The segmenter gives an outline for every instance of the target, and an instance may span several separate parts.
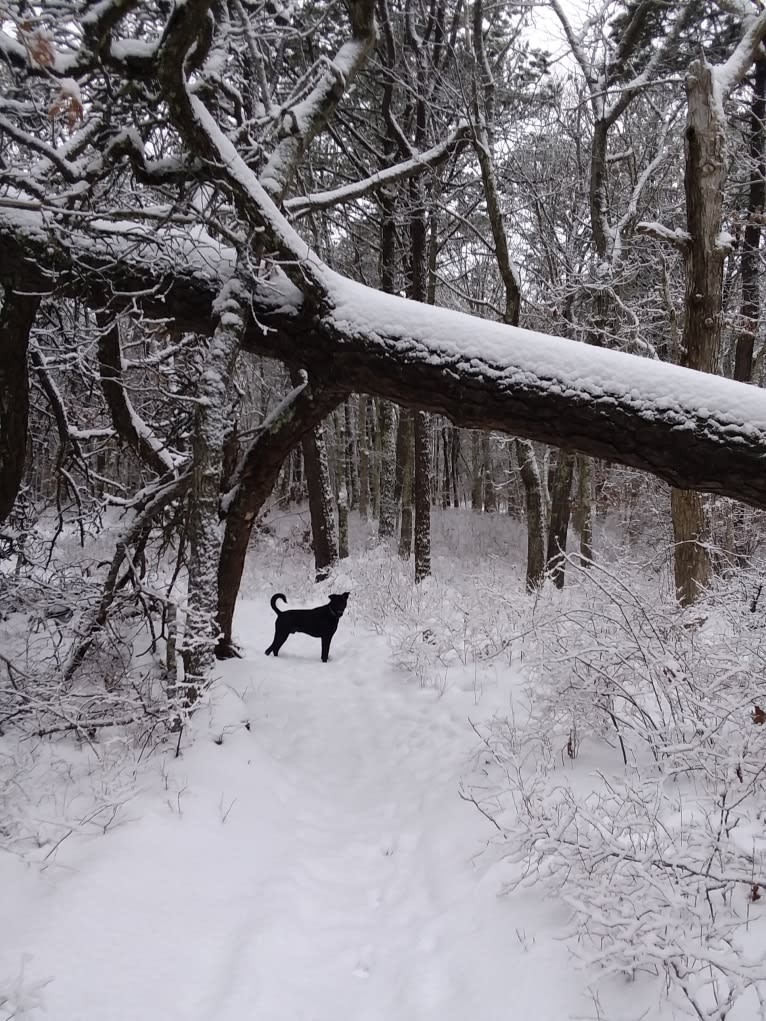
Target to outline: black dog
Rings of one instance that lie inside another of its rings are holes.
[[[330,595],[328,603],[317,608],[280,611],[276,604],[278,600],[287,601],[283,594],[275,594],[271,599],[271,607],[277,615],[274,640],[265,651],[266,655],[272,654],[276,657],[289,635],[298,632],[321,638],[321,660],[327,663],[331,640],[337,629],[339,620],[346,608],[349,593]]]

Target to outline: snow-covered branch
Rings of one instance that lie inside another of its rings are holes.
[[[376,41],[375,12],[374,0],[350,0],[349,10],[352,27],[352,38],[343,44],[306,98],[282,111],[281,138],[260,175],[262,185],[275,200],[283,198],[304,154],[314,138],[326,125],[353,79],[364,65]]]
[[[467,124],[461,123],[444,141],[408,159],[351,184],[335,189],[292,198],[285,201],[284,206],[294,220],[310,212],[358,200],[379,188],[405,180],[431,167],[436,166],[448,157],[456,145],[463,141],[467,133]]]
[[[714,77],[720,91],[721,100],[725,99],[731,92],[744,78],[752,64],[766,36],[766,12],[762,12],[757,18],[751,16],[746,23],[744,32],[738,44],[729,57],[725,62],[715,67]]]
[[[99,345],[99,368],[103,393],[110,411],[115,431],[138,455],[144,463],[151,467],[160,477],[175,474],[177,464],[169,451],[165,448],[133,406],[126,391],[123,376],[123,362],[117,320],[101,315]]]
[[[636,224],[636,231],[640,233],[677,248],[684,252],[688,246],[690,239],[688,232],[679,228],[673,229],[669,228],[658,222],[641,221]]]

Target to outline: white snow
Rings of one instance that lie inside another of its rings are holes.
[[[651,938],[666,927],[680,933],[688,960],[712,961],[722,946],[679,928],[692,910],[708,913],[704,896],[639,864],[636,854],[652,854],[650,823],[659,808],[650,793],[664,787],[652,764],[641,779],[641,742],[633,746],[634,767],[622,771],[619,750],[597,739],[585,716],[577,761],[568,760],[561,742],[571,724],[572,668],[597,639],[589,624],[609,620],[609,600],[592,606],[571,582],[560,596],[546,589],[535,601],[522,592],[520,524],[509,516],[452,511],[435,515],[436,576],[417,587],[399,559],[378,546],[345,561],[330,591],[353,591],[326,664],[320,663],[317,639],[293,635],[276,660],[262,655],[274,632],[268,596],[284,588],[291,607],[321,603],[309,555],[291,544],[302,522],[259,539],[236,622],[246,658],[221,664],[207,703],[194,714],[176,759],[174,743],[137,745],[128,736],[103,731],[96,742],[22,738],[9,727],[0,740],[0,1018],[65,1021],[242,1021],[467,1021],[608,1019],[612,1021],[687,1021],[691,1011],[668,1002],[663,981],[650,973],[672,941]],[[683,803],[680,777],[668,786],[658,845],[672,859],[680,820],[684,847],[704,856],[709,843],[701,788],[687,785]],[[741,852],[719,840],[720,870],[761,875],[762,822],[747,810],[742,814]],[[619,683],[641,683],[621,658],[627,651],[640,667],[646,650],[619,629],[601,637],[612,645]],[[753,901],[736,921],[734,932],[758,954],[764,941],[762,907]],[[631,575],[631,608],[655,610],[657,579]],[[733,661],[713,631],[690,640],[714,652],[709,676],[719,678]],[[751,995],[732,1009],[728,1021],[755,1021],[757,1007]],[[634,790],[629,814],[605,812],[606,798]],[[605,566],[588,598],[611,579],[621,593],[629,588]],[[741,769],[758,777],[763,759],[756,744]],[[0,647],[21,636],[12,621],[0,621]],[[517,754],[525,761],[522,791],[513,768],[498,768]],[[593,937],[618,922],[628,942]],[[743,674],[733,695],[746,722],[752,707],[741,705]],[[603,886],[611,853],[619,884]],[[589,889],[578,859],[597,868]],[[655,907],[632,911],[649,891]],[[655,633],[650,659],[668,638]],[[686,641],[684,622],[667,620]],[[762,648],[754,629],[747,649]]]
[[[170,747],[142,772],[143,789],[106,834],[64,841],[41,873],[8,854],[0,854],[0,980],[18,975],[24,953],[27,983],[51,980],[41,994],[54,1021],[123,1021],[263,1018],[268,1021],[361,1021],[498,1019],[533,1006],[535,1021],[559,1021],[588,1007],[581,984],[555,931],[565,920],[562,906],[523,895],[514,904],[499,898],[500,876],[476,858],[491,832],[485,820],[457,794],[460,777],[474,766],[476,739],[466,718],[482,718],[507,699],[507,690],[499,684],[477,705],[474,690],[450,689],[443,694],[417,687],[390,666],[386,640],[343,620],[327,665],[320,663],[316,640],[294,635],[277,660],[263,658],[274,618],[263,601],[241,607],[238,630],[248,638],[246,659],[226,665],[211,706],[194,717],[194,743],[176,760]]]

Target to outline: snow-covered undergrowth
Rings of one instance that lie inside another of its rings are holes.
[[[292,590],[292,605],[315,605],[325,592],[353,589],[347,615],[388,640],[393,662],[422,686],[443,689],[453,683],[463,686],[495,663],[515,666],[521,661],[533,598],[524,593],[524,566],[516,554],[525,544],[522,524],[503,515],[476,515],[469,511],[451,511],[433,514],[433,576],[414,586],[412,561],[393,555],[390,545],[378,542],[371,528],[354,521],[351,547],[361,551],[344,560],[325,582],[315,586],[310,563],[295,558],[306,525],[301,515],[287,516],[258,541],[257,575],[250,578],[251,587],[269,592]]]
[[[763,1017],[766,986],[762,900],[766,882],[766,805],[763,782],[766,759],[765,701],[766,617],[753,599],[763,577],[763,565],[719,582],[702,603],[686,613],[659,598],[624,566],[582,568],[572,559],[566,591],[538,602],[534,615],[534,656],[528,660],[528,711],[523,723],[502,716],[483,727],[482,736],[494,766],[469,795],[497,824],[502,836],[495,849],[516,870],[508,890],[537,885],[572,908],[570,946],[586,966],[604,975],[657,975],[683,1016],[711,1019]]]
[[[563,592],[547,586],[535,597],[524,592],[523,529],[510,517],[450,511],[433,515],[433,578],[415,587],[411,565],[375,539],[372,528],[352,519],[352,553],[321,586],[315,584],[305,513],[277,516],[253,539],[236,631],[246,658],[226,665],[185,732],[181,760],[175,760],[175,736],[155,719],[145,686],[161,678],[163,641],[132,632],[129,613],[105,646],[139,653],[131,665],[93,648],[80,681],[56,702],[53,677],[66,658],[69,622],[40,613],[42,581],[7,580],[18,598],[1,623],[4,655],[26,671],[23,678],[0,665],[23,713],[6,718],[0,740],[0,852],[57,877],[65,873],[83,841],[96,861],[94,836],[118,832],[126,839],[154,847],[151,836],[124,837],[157,812],[146,791],[192,828],[196,805],[214,801],[217,830],[162,831],[169,860],[181,861],[190,840],[211,841],[210,853],[231,855],[232,879],[216,878],[216,903],[252,882],[259,929],[255,961],[268,967],[267,932],[276,925],[283,946],[300,940],[300,918],[323,918],[327,908],[302,871],[335,877],[336,838],[348,841],[355,863],[343,866],[365,892],[367,861],[374,889],[363,902],[387,901],[377,854],[394,859],[397,900],[374,939],[391,939],[386,951],[362,948],[352,975],[368,980],[382,957],[379,996],[410,953],[414,975],[422,965],[421,949],[407,950],[407,933],[428,929],[431,912],[443,911],[450,923],[434,920],[428,963],[443,955],[429,998],[403,990],[394,1016],[462,1020],[468,1010],[499,1018],[507,1006],[498,992],[477,993],[469,976],[461,994],[448,987],[469,930],[468,961],[499,986],[512,944],[536,970],[544,939],[565,943],[584,967],[580,988],[589,987],[595,1015],[607,1021],[632,1021],[646,1011],[656,1020],[749,1021],[766,1016],[763,905],[766,876],[763,778],[766,767],[766,595],[759,597],[763,564],[729,575],[693,610],[681,612],[669,601],[665,559],[645,557],[645,566],[600,535],[601,562],[586,569],[571,559]],[[328,664],[319,664],[315,640],[292,638],[278,661],[262,657],[274,621],[267,600],[284,591],[289,607],[317,605],[332,591],[352,591]],[[0,975],[0,1018],[33,1016],[46,997],[43,971],[16,956]],[[69,717],[72,691],[86,701],[125,699],[124,709],[144,707],[140,722],[91,730]],[[99,588],[78,570],[49,577],[49,604],[68,600],[78,621],[87,615]],[[389,1018],[370,988],[366,1009],[339,995],[319,1002],[317,1017]],[[51,656],[45,711],[18,697]],[[308,965],[322,971],[331,946],[317,920],[318,946],[306,952]],[[309,1008],[296,984],[290,1003],[262,1016],[298,1017]],[[452,844],[476,872],[450,872],[445,863]],[[584,1016],[582,1002],[562,1014],[563,992],[545,1017]],[[331,901],[336,932],[360,927]],[[460,875],[461,913],[449,914],[447,893]],[[231,749],[238,762],[207,759],[209,745]],[[149,885],[171,915],[179,908],[169,891]],[[244,977],[226,1018],[252,995]],[[194,955],[196,920],[189,914],[186,947]],[[476,828],[460,841],[466,813],[473,814]],[[272,868],[279,877],[277,902],[271,910]],[[506,891],[496,910],[483,895]],[[442,769],[437,798],[425,790]],[[238,872],[252,852],[260,866]],[[304,845],[293,836],[295,817],[300,819]],[[146,582],[165,592],[165,579],[156,576]],[[534,1011],[539,1002],[527,992],[522,1002]],[[568,972],[561,990],[576,987]],[[259,772],[239,775],[253,761]]]
[[[515,870],[508,891],[537,885],[572,908],[569,945],[593,977],[656,975],[680,1015],[710,1019],[765,1017],[766,974],[762,904],[766,881],[766,802],[763,785],[766,757],[766,603],[751,608],[766,568],[758,563],[718,580],[706,598],[692,610],[680,611],[669,598],[668,555],[645,559],[650,569],[615,547],[606,562],[586,569],[570,557],[564,592],[548,588],[536,599],[523,592],[522,565],[481,533],[471,553],[468,548],[472,523],[484,530],[491,518],[455,514],[436,519],[434,577],[413,587],[410,566],[373,541],[365,555],[343,562],[342,575],[327,582],[328,590],[352,582],[354,615],[367,627],[387,637],[394,663],[425,687],[480,686],[495,666],[523,665],[528,684],[516,696],[511,710],[477,728],[494,764],[462,791],[501,831],[494,851]],[[497,537],[516,523],[496,518]]]
[[[167,584],[172,570],[163,559],[157,567],[157,547],[152,545],[131,580],[121,571],[109,609],[101,612],[105,573],[124,522],[118,515],[112,521],[93,523],[88,534],[67,530],[55,537],[44,522],[19,556],[0,549],[0,729],[8,725],[34,736],[71,732],[84,742],[102,728],[138,723],[150,730],[168,717],[163,656],[167,634]]]
[[[102,835],[120,826],[130,815],[129,806],[139,791],[143,763],[173,737],[169,730],[173,707],[168,697],[164,666],[165,634],[161,613],[146,614],[154,588],[166,585],[166,571],[158,571],[149,556],[140,586],[124,585],[118,590],[102,628],[93,626],[103,592],[104,567],[114,550],[114,531],[122,526],[119,518],[82,535],[64,530],[50,546],[54,529],[42,526],[28,538],[21,559],[6,548],[0,560],[0,851],[45,870],[55,869],[59,852],[68,842]],[[67,670],[78,644],[84,649],[76,670],[68,677]],[[16,994],[10,1000],[21,1017],[22,966]]]

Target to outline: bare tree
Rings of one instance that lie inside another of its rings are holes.
[[[725,63],[711,66],[703,57],[691,64],[686,80],[688,106],[686,134],[686,161],[685,184],[688,235],[683,244],[686,261],[686,315],[682,346],[682,363],[691,368],[711,373],[717,370],[720,343],[723,290],[723,267],[728,245],[721,235],[723,190],[726,173],[727,129],[723,101],[747,74],[766,35],[766,14],[750,22],[737,47]],[[709,582],[712,566],[706,542],[707,530],[703,503],[697,493],[674,489],[672,496],[672,518],[676,546],[675,581],[679,600],[684,605],[693,602]],[[741,14],[750,14],[747,4],[742,4]]]

